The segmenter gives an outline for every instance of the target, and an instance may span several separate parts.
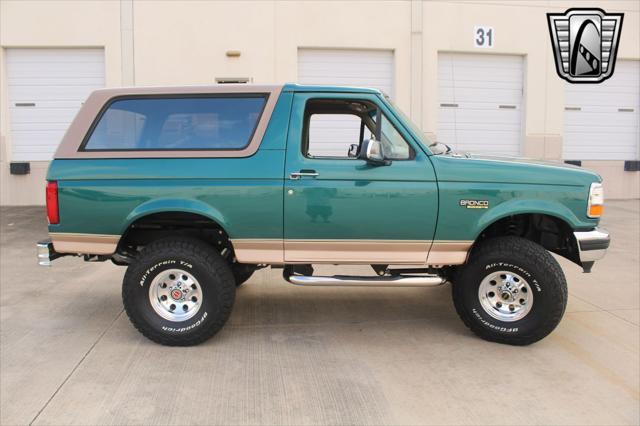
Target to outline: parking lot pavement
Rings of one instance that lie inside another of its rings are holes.
[[[87,263],[75,258],[59,259],[50,269],[36,266],[34,243],[46,234],[43,208],[5,208],[1,209],[0,311],[0,424],[17,424],[429,424],[640,424],[640,271],[640,209],[637,201],[609,202],[603,223],[612,233],[613,243],[605,259],[595,265],[593,274],[582,274],[578,267],[561,259],[569,283],[570,299],[564,319],[551,336],[529,347],[513,347],[486,342],[473,336],[458,319],[451,302],[449,285],[433,289],[301,288],[284,283],[278,270],[262,270],[239,289],[233,315],[221,333],[201,346],[188,348],[165,348],[143,338],[132,327],[122,309],[119,286],[125,269],[106,263]]]

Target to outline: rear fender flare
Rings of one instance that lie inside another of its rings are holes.
[[[174,212],[192,213],[206,217],[217,223],[228,234],[228,222],[220,211],[214,208],[210,205],[198,200],[173,198],[164,198],[160,199],[154,199],[139,205],[134,210],[130,212],[125,221],[125,225],[121,230],[121,235],[125,233],[134,222],[146,216],[157,213]]]

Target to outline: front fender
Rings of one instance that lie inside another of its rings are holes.
[[[589,230],[597,226],[597,219],[589,219],[586,215],[588,188],[561,185],[512,184],[504,183],[500,184],[485,182],[439,182],[440,196],[440,204],[436,240],[462,240],[467,241],[474,240],[489,226],[496,221],[508,216],[522,214],[545,214],[560,219],[575,231]],[[477,200],[485,202],[486,208],[480,208],[461,201]]]

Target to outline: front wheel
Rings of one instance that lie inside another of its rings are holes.
[[[485,241],[473,251],[467,264],[461,267],[455,275],[452,288],[453,299],[457,312],[463,321],[473,332],[486,340],[515,345],[528,345],[545,337],[558,325],[565,311],[567,300],[567,286],[564,274],[556,260],[540,245],[520,237],[501,237]]]
[[[220,254],[204,242],[195,239],[181,238],[168,238],[153,242],[145,247],[138,258],[128,267],[123,281],[122,296],[125,309],[133,325],[146,337],[158,343],[173,346],[185,346],[198,344],[208,339],[218,332],[228,319],[234,302],[236,283],[230,268]]]
[[[237,286],[238,287],[247,281],[253,274],[257,268],[253,265],[237,263],[233,263],[231,267],[232,272]]]

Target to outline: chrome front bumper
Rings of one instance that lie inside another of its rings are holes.
[[[583,264],[587,263],[591,264],[605,256],[606,251],[610,244],[610,235],[606,230],[599,228],[593,229],[595,230],[583,232],[574,232],[579,252],[580,260]]]
[[[46,239],[37,243],[37,252],[38,264],[41,266],[51,266],[51,261],[63,256],[64,255],[56,252],[50,239]]]

